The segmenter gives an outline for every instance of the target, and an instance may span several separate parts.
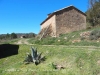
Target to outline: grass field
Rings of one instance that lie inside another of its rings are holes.
[[[84,39],[86,40],[81,40],[80,33],[88,31],[100,30],[100,27],[96,27],[98,28],[89,29],[81,31],[74,32],[66,34],[62,34],[60,37],[54,38],[49,37],[45,38],[42,40],[41,41],[34,38],[17,39],[5,41],[1,42],[1,44],[19,44],[19,48],[18,53],[19,54],[15,55],[0,59],[0,75],[100,75],[100,39],[96,40],[90,40]],[[46,57],[46,60],[38,65],[37,66],[33,63],[32,63],[25,65],[23,62],[26,57],[26,53],[29,52],[30,54],[30,48],[31,46],[36,47],[39,52],[42,52],[42,55]],[[54,69],[54,66],[53,68],[52,63],[57,63],[55,64],[61,65],[65,67],[65,69],[57,70],[59,69]],[[73,43],[74,40],[80,40],[80,42],[77,42]],[[66,37],[68,39],[63,39]]]
[[[25,65],[23,62],[26,56],[26,53],[29,52],[30,52],[30,47],[32,46],[28,45],[20,45],[19,48],[18,55],[15,55],[11,56],[1,59],[0,60],[0,75],[100,75],[100,47],[90,46],[73,46],[55,45],[49,46],[51,45],[46,46],[45,44],[45,46],[41,45],[34,45],[35,48],[36,46],[39,52],[43,52],[43,54],[41,54],[46,56],[46,61],[45,61],[41,63],[37,66],[33,63],[32,63]],[[52,67],[52,63],[55,63],[65,66],[65,69],[57,70]]]

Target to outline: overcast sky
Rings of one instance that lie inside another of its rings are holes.
[[[88,0],[0,0],[0,34],[13,33],[11,32],[20,33],[26,33],[33,32],[37,34],[39,33],[40,29],[40,23],[43,21],[47,18],[47,14],[52,13],[52,12],[68,6],[72,5],[79,9],[80,10],[84,12],[86,12],[88,8]]]

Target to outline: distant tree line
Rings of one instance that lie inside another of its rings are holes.
[[[100,26],[100,0],[88,0],[89,2],[89,6],[87,12],[86,11],[87,17],[87,22],[90,23],[91,26]]]
[[[11,39],[21,38],[21,36],[25,36],[25,38],[32,38],[36,36],[36,34],[34,33],[10,33],[12,34],[6,33],[8,34],[1,34],[0,36],[0,40],[4,40]]]

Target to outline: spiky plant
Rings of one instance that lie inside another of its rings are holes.
[[[27,53],[27,56],[24,61],[25,63],[26,64],[30,64],[28,63],[32,62],[32,58],[31,54]]]
[[[36,65],[40,63],[41,59],[41,54],[43,53],[38,54],[40,53],[38,53],[36,48],[31,47],[31,50],[32,60]]]
[[[45,60],[45,57],[40,56],[42,55],[42,53],[38,53],[36,48],[31,47],[31,53],[30,55],[29,53],[24,61],[28,63],[33,62],[36,64],[34,65],[38,65],[40,62]]]

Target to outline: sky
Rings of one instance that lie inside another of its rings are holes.
[[[51,13],[62,8],[72,5],[79,9],[80,10],[84,12],[86,12],[88,8],[88,0],[0,0],[0,34],[5,34],[9,33],[9,34],[14,32],[15,33],[28,33],[32,32],[38,34],[40,31],[40,23],[46,19],[47,18],[47,14]]]

